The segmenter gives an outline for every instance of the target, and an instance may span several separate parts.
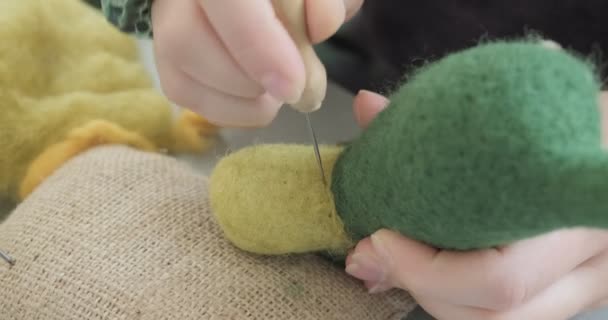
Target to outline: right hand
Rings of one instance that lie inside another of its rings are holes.
[[[305,86],[305,68],[297,48],[280,21],[275,16],[271,0],[179,0],[155,0],[152,9],[155,55],[162,88],[167,97],[178,105],[191,109],[216,125],[230,127],[258,127],[265,126],[272,122],[283,103],[297,102]],[[314,44],[324,41],[335,33],[344,22],[360,9],[363,0],[305,0],[309,36]]]
[[[389,230],[381,230],[360,241],[346,259],[346,271],[363,282],[375,294],[395,287],[408,291],[418,304],[436,319],[502,319],[569,319],[580,313],[608,306],[608,290],[605,284],[608,280],[608,231],[599,229],[572,228],[552,232],[516,242],[510,245],[482,250],[459,251],[439,250]],[[354,113],[358,124],[365,130],[377,115],[389,106],[389,101],[385,96],[362,90],[354,99]],[[603,113],[602,126],[604,132],[608,133],[608,91],[600,93],[600,107]],[[603,142],[608,145],[608,134]]]

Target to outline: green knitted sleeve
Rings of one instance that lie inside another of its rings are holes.
[[[151,38],[153,34],[151,19],[151,8],[153,0],[84,0],[88,3],[102,11],[107,20],[123,32],[133,34],[138,37]]]

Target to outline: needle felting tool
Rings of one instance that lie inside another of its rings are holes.
[[[315,131],[310,118],[310,113],[320,109],[325,98],[327,87],[327,78],[326,71],[324,66],[317,56],[309,37],[306,18],[306,10],[304,0],[273,0],[273,3],[277,17],[282,21],[291,37],[294,41],[300,53],[304,63],[306,72],[306,81],[304,90],[299,101],[290,104],[291,107],[305,114],[308,127],[311,137],[316,158],[322,179],[323,183],[327,185],[325,174],[316,136]]]
[[[12,266],[13,264],[14,266],[15,262],[14,258],[13,258],[1,250],[0,251],[0,257]]]

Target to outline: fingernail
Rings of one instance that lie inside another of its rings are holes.
[[[379,261],[368,255],[360,253],[356,253],[351,256],[350,263],[346,267],[345,271],[352,276],[361,280],[376,283],[381,283],[385,277],[385,273]]]
[[[285,101],[289,103],[294,103],[298,101],[300,97],[300,93],[296,92],[291,84],[284,78],[275,73],[271,73],[262,77],[261,80],[262,84],[266,91],[276,99]]]
[[[375,252],[381,260],[385,262],[386,263],[390,263],[390,256],[383,242],[383,241],[378,234],[379,233],[375,233],[370,236],[372,246]]]

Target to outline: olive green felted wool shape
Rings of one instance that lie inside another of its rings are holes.
[[[334,169],[333,186],[337,211],[343,220],[349,234],[357,241],[381,228],[394,229],[410,237],[442,248],[469,249],[488,247],[504,244],[564,227],[577,226],[608,227],[608,157],[601,147],[601,129],[598,99],[600,88],[591,65],[564,51],[545,48],[535,43],[501,43],[483,45],[455,54],[425,68],[413,76],[410,82],[393,95],[389,107],[377,117],[365,133],[342,153]]]
[[[394,229],[409,237],[441,248],[466,250],[505,244],[561,228],[576,226],[608,227],[608,157],[601,147],[600,113],[598,105],[600,86],[591,64],[565,51],[546,48],[533,41],[487,43],[452,54],[419,70],[390,97],[391,103],[358,138],[346,147],[322,148],[331,185],[326,188],[321,184],[310,147],[291,145],[265,145],[248,148],[229,155],[219,163],[211,177],[210,194],[213,211],[226,235],[236,246],[248,251],[266,254],[314,251],[346,252],[352,244],[382,228]],[[312,239],[301,241],[301,234]],[[327,243],[319,243],[318,239],[327,239]]]

